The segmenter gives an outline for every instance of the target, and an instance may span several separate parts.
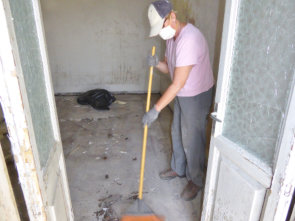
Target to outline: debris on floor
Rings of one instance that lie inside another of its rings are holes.
[[[57,96],[56,99],[62,140],[71,194],[74,215],[76,221],[117,221],[127,211],[130,206],[138,197],[138,186],[140,163],[141,163],[142,129],[141,119],[145,109],[146,95],[116,95],[117,99],[126,101],[127,105],[112,104],[111,111],[97,111],[89,106],[82,106],[75,108],[77,96]],[[164,109],[150,131],[147,143],[147,153],[144,190],[144,199],[157,214],[165,215],[167,221],[173,221],[177,220],[190,221],[199,220],[201,204],[201,195],[191,202],[185,202],[180,199],[179,195],[187,183],[185,179],[174,179],[168,182],[160,179],[158,175],[161,170],[167,168],[171,154],[170,131],[172,117],[170,109]],[[156,101],[159,96],[153,95],[151,100]]]
[[[77,102],[81,105],[89,105],[98,110],[109,110],[109,107],[116,99],[110,92],[104,89],[93,89],[95,90],[91,90],[84,93],[77,98]]]
[[[123,101],[118,100],[117,99],[114,103],[122,105],[124,105],[128,103]]]
[[[77,147],[68,152],[65,156],[65,158],[66,158],[71,154],[78,150],[80,147],[81,146],[77,146]]]
[[[132,192],[130,195],[129,193],[129,197],[126,199],[130,200],[134,200],[138,199],[138,193],[139,195],[138,191],[136,191]],[[143,194],[147,194],[149,192],[143,192]]]
[[[95,212],[96,217],[98,221],[119,221],[119,219],[111,207],[109,208],[106,207],[104,208],[99,211]]]
[[[118,178],[114,179],[114,183],[115,183],[120,186],[123,185],[121,184],[123,183],[118,181],[121,179]]]
[[[119,221],[119,217],[118,216],[112,207],[114,204],[120,201],[121,201],[122,197],[121,195],[110,195],[106,197],[98,200],[99,202],[98,207],[101,209],[97,211],[96,210],[95,214],[98,221]]]

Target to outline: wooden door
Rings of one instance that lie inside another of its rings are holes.
[[[285,220],[294,188],[295,174],[291,169],[295,162],[294,143],[295,111],[294,79],[295,67],[295,34],[294,30],[295,24],[295,2],[291,0],[274,1],[264,0],[227,0],[225,15],[220,63],[215,102],[215,112],[210,115],[214,120],[214,126],[212,131],[202,216],[202,220],[268,220]]]
[[[30,220],[73,220],[73,215],[67,178],[62,146],[56,112],[50,73],[48,62],[39,2],[38,0],[19,1],[3,0],[0,4],[0,62],[0,99],[9,133],[9,136],[16,165]]]

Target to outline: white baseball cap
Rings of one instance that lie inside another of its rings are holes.
[[[163,27],[164,22],[166,17],[172,10],[172,4],[167,0],[160,0],[153,2],[149,7],[148,12],[148,16],[151,28],[149,36],[152,37],[158,35]]]

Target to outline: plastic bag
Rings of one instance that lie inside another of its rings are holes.
[[[84,93],[77,98],[77,102],[82,105],[90,105],[94,108],[98,110],[109,110],[109,107],[116,99],[110,92],[104,89],[93,89],[95,90],[91,90]]]

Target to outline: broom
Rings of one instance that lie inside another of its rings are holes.
[[[141,167],[140,174],[139,191],[138,198],[133,204],[125,216],[124,214],[120,221],[164,221],[164,218],[162,217],[157,216],[144,202],[142,198],[143,190],[144,170],[145,166],[146,148],[148,129],[147,125],[145,125],[144,128],[143,140],[142,151]],[[147,97],[146,112],[148,112],[150,107],[150,101],[152,84],[153,70],[153,66],[150,67],[149,80]],[[152,56],[156,55],[155,54],[155,46],[153,46],[152,51]]]

